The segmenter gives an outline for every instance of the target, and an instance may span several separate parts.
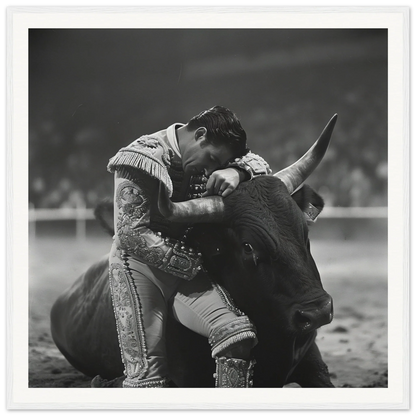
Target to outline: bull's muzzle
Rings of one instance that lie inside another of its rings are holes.
[[[326,295],[297,309],[294,315],[294,323],[296,328],[301,331],[307,332],[315,330],[324,325],[328,324],[332,321],[333,317],[333,301],[330,295],[326,294]]]

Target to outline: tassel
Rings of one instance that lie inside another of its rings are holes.
[[[163,183],[166,187],[168,191],[169,197],[171,197],[173,192],[173,185],[167,169],[165,165],[162,162],[148,154],[131,149],[125,148],[119,151],[114,157],[110,159],[106,169],[110,172],[113,173],[116,168],[120,166],[129,166],[140,170]]]

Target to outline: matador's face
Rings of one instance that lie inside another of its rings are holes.
[[[207,177],[214,171],[226,165],[229,160],[233,157],[231,150],[224,145],[219,146],[215,146],[211,143],[207,141],[206,136],[202,135],[203,136],[196,137],[194,141],[190,143],[182,155],[182,165],[185,172],[192,175],[204,173]]]

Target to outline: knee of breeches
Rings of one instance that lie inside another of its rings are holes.
[[[209,342],[211,346],[213,358],[220,357],[225,357],[247,359],[250,357],[251,350],[257,343],[256,329],[247,316],[240,316],[231,321],[224,324],[214,329],[209,338]]]

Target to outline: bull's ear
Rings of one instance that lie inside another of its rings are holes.
[[[324,202],[321,196],[317,193],[308,185],[303,185],[299,190],[292,194],[292,197],[295,201],[299,207],[304,213],[306,217],[308,224],[311,224],[315,222],[318,216],[322,211],[324,206]]]

